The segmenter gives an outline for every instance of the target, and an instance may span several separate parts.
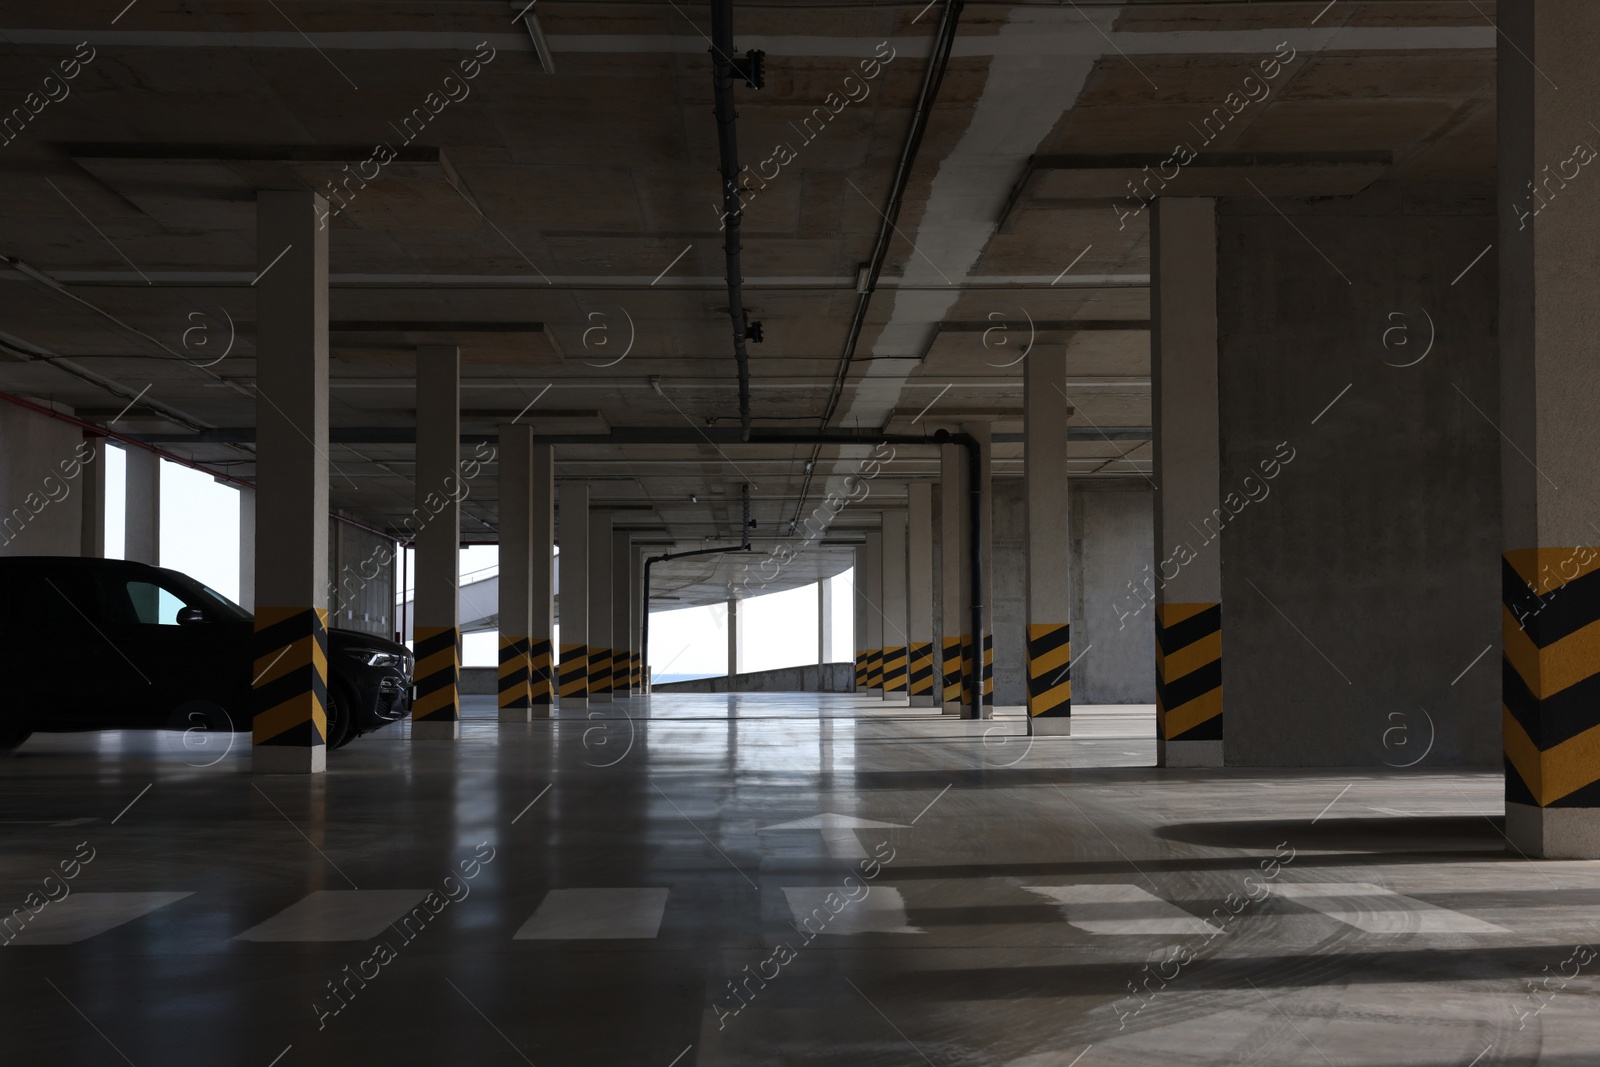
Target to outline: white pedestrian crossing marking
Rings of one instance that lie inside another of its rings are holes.
[[[514,935],[515,940],[650,939],[657,937],[670,889],[659,887],[631,888],[580,888],[551,890],[533,914]]]
[[[20,915],[30,915],[26,907],[20,908],[6,919],[5,934],[16,934],[4,943],[11,945],[54,945],[75,943],[97,935],[150,913],[193,894],[189,892],[75,892],[57,902],[50,903],[18,927]]]
[[[1060,886],[1023,886],[1026,890],[1049,898],[1059,903],[1069,924],[1088,933],[1104,935],[1164,935],[1179,934],[1214,935],[1222,930],[1133,884],[1092,884]]]
[[[1277,896],[1303,904],[1330,918],[1369,933],[1387,934],[1410,933],[1509,933],[1506,929],[1462,913],[1439,907],[1372,883],[1273,883],[1272,892]]]
[[[428,896],[428,890],[328,890],[316,891],[263,922],[237,935],[236,940],[267,942],[323,942],[368,940],[376,937],[409,913]]]

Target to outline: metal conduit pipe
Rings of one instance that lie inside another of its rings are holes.
[[[733,0],[712,0],[712,41],[714,98],[723,189],[723,218],[725,266],[734,351],[737,366],[740,422],[743,439],[748,440],[751,428],[749,371],[747,346],[748,324],[742,302],[742,273],[740,257],[740,241],[742,210],[738,184],[740,169],[738,161],[734,88],[736,76],[754,89],[760,86],[760,53],[752,53],[742,66],[733,60]]]

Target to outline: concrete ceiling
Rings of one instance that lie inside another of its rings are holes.
[[[541,433],[738,425],[719,228],[719,187],[704,4],[539,2],[555,73],[543,72],[513,4],[485,2],[110,0],[103,4],[0,4],[0,104],[17,108],[73,50],[94,56],[0,151],[0,353],[0,389],[162,440],[164,448],[245,480],[254,474],[248,432],[195,437],[195,430],[254,426],[254,191],[330,188],[383,142],[402,150],[331,220],[331,418],[332,506],[360,521],[388,527],[413,506],[414,346],[462,345],[464,432],[485,434],[523,408]],[[830,427],[913,431],[985,421],[1004,436],[1020,431],[1022,354],[1030,344],[1067,346],[1076,477],[1124,477],[1149,467],[1148,213],[1133,213],[1126,186],[1185,142],[1203,153],[1169,189],[1177,195],[1344,195],[1398,180],[1482,189],[1494,180],[1494,4],[1485,0],[968,4]],[[736,44],[768,52],[765,90],[739,89],[740,157],[755,170],[783,144],[794,153],[750,199],[744,226],[745,301],[766,337],[750,351],[756,426],[818,430],[847,346],[859,266],[870,259],[942,10],[917,3],[766,4],[735,5]],[[780,538],[854,462],[840,446],[618,445],[601,441],[559,448],[557,478],[592,480],[592,499],[643,540],[686,548],[738,539],[740,484],[750,482],[759,537]],[[871,512],[844,512],[834,534],[847,541],[904,498],[904,481],[936,473],[933,450],[906,450],[876,486]],[[470,58],[477,75],[406,144],[401,125]],[[497,497],[491,465],[467,501],[464,537],[492,541]],[[732,578],[734,565],[682,562],[662,571],[700,598]],[[834,92],[860,95],[824,125],[806,118]],[[1020,443],[996,444],[997,477],[1020,473]],[[819,555],[816,574],[836,571],[845,557]],[[876,78],[846,83],[877,57]]]

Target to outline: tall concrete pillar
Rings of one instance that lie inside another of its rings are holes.
[[[883,534],[881,529],[867,532],[865,536],[865,549],[860,558],[865,557],[861,585],[865,597],[866,658],[868,691],[876,691],[879,696],[883,695],[884,622],[883,609]]]
[[[560,704],[563,709],[587,707],[589,692],[588,670],[589,612],[588,576],[590,547],[589,538],[588,486],[582,483],[568,482],[559,486],[559,525],[560,547],[559,564],[560,652],[558,679]]]
[[[1064,345],[1035,346],[1024,366],[1024,474],[1026,601],[1026,667],[1028,710],[1033,734],[1070,735],[1071,691],[1070,591],[1068,461],[1068,404],[1066,398],[1066,350]]]
[[[254,611],[256,598],[255,582],[256,572],[256,536],[257,522],[256,489],[241,486],[239,493],[239,605],[249,611]],[[400,629],[397,621],[396,630]]]
[[[818,598],[818,664],[827,664],[832,646],[832,589],[830,580],[825,578],[817,582]]]
[[[80,555],[86,558],[104,558],[106,535],[106,439],[85,436],[78,453],[82,458],[78,476],[81,499],[80,522],[81,526]]]
[[[556,564],[555,517],[556,497],[552,445],[533,443],[529,455],[531,517],[529,585],[530,606],[529,645],[531,714],[534,719],[551,717],[558,685],[555,620]]]
[[[933,602],[933,529],[932,484],[925,480],[908,484],[907,569],[906,614],[907,626],[908,693],[911,706],[931,707],[938,701],[935,673]]]
[[[869,658],[867,646],[867,599],[865,583],[866,553],[864,546],[853,547],[851,595],[852,601],[852,643],[854,648],[855,692],[864,692],[868,690],[869,668]]]
[[[1191,549],[1198,529],[1221,512],[1215,204],[1210,198],[1161,198],[1154,204],[1151,225],[1152,386],[1155,561],[1160,580],[1147,573],[1137,594],[1152,597],[1155,615],[1158,767],[1218,767],[1223,765],[1223,719],[1221,657],[1221,543],[1202,544],[1198,552]],[[1176,567],[1163,566],[1169,560],[1181,561]]]
[[[257,194],[256,478],[255,593],[253,667],[252,771],[259,773],[318,773],[325,770],[327,730],[328,518],[328,283],[327,232],[316,220],[326,212],[326,200],[311,192],[271,191]],[[141,456],[155,457],[136,448],[127,452],[130,471]],[[136,499],[130,484],[129,505]]]
[[[982,583],[981,588],[983,615],[982,660],[983,705],[992,705],[994,701],[993,681],[993,610],[994,570],[993,538],[994,532],[992,440],[992,425],[986,423],[964,424],[961,429],[977,440],[979,452]]]
[[[642,641],[644,605],[643,598],[644,588],[643,561],[646,551],[632,547],[631,551],[630,614],[630,646],[634,651],[632,659],[630,688],[634,695],[644,695],[647,691],[645,683],[645,651]]]
[[[941,475],[940,513],[942,612],[941,662],[942,686],[940,702],[944,714],[963,714],[965,679],[963,651],[971,644],[970,599],[967,577],[969,568],[967,546],[969,542],[967,467],[963,449],[955,444],[940,447]]]
[[[884,637],[883,664],[883,688],[885,695],[905,696],[908,690],[907,593],[906,547],[907,531],[907,516],[905,511],[888,511],[883,516],[882,548],[883,556],[882,604]]]
[[[144,448],[130,447],[125,452],[124,559],[154,565],[160,565],[160,457]]]
[[[531,635],[533,628],[532,572],[535,551],[532,479],[532,427],[527,425],[503,424],[498,429],[498,534],[499,550],[498,591],[498,700],[500,722],[526,722],[532,719]]]
[[[613,697],[628,697],[631,693],[631,666],[633,658],[633,647],[631,641],[632,591],[633,587],[631,534],[613,531],[611,542],[612,555],[611,576],[612,603],[610,608],[612,656],[611,685]]]
[[[609,703],[612,699],[612,638],[612,514],[606,511],[592,511],[589,518],[588,596],[588,627],[589,641],[588,666],[590,703]]]
[[[416,478],[417,507],[427,519],[416,535],[416,587],[413,635],[415,696],[412,711],[412,737],[416,740],[456,740],[460,733],[459,683],[461,638],[458,609],[461,477],[460,458],[459,349],[454,346],[424,346],[417,351]]]
[[[727,677],[731,682],[739,673],[741,622],[738,608],[740,602],[731,596],[726,602],[727,648]]]
[[[1500,221],[1500,302],[1503,559],[1502,727],[1506,773],[1506,833],[1515,848],[1526,855],[1555,859],[1600,859],[1600,701],[1600,643],[1587,636],[1600,626],[1600,559],[1593,520],[1600,511],[1600,402],[1594,388],[1593,291],[1600,278],[1592,253],[1600,239],[1600,192],[1592,183],[1596,138],[1586,108],[1600,91],[1600,70],[1592,60],[1592,43],[1600,37],[1600,7],[1580,0],[1502,0],[1499,26],[1513,47],[1501,49],[1498,66]]]

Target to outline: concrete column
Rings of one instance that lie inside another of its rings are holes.
[[[527,425],[504,424],[499,427],[498,448],[498,531],[499,553],[498,590],[498,702],[500,722],[528,722],[532,717],[531,635],[533,626],[532,569],[535,550],[532,481],[532,427]]]
[[[941,585],[942,589],[941,656],[942,689],[940,703],[944,714],[963,715],[964,651],[971,643],[968,583],[968,500],[966,459],[962,446],[945,445],[940,448],[941,470],[940,530],[941,534]]]
[[[907,594],[906,552],[907,516],[905,511],[884,512],[883,523],[883,557],[882,602],[884,639],[883,664],[883,688],[885,695],[893,694],[898,698],[907,694]]]
[[[85,436],[79,445],[77,461],[81,507],[79,520],[81,529],[79,554],[86,558],[104,558],[106,526],[106,472],[105,453],[108,446],[106,439]]]
[[[159,566],[160,527],[160,456],[143,448],[131,447],[126,449],[125,476],[124,559]]]
[[[613,649],[611,683],[614,698],[631,696],[631,667],[633,656],[631,628],[633,580],[631,534],[613,531],[611,542],[612,552],[611,575],[612,603],[610,612],[611,620],[611,642]]]
[[[428,346],[417,349],[416,479],[417,507],[427,519],[416,536],[416,615],[413,627],[415,701],[412,708],[413,740],[456,740],[459,736],[459,683],[461,638],[458,611],[461,476],[460,459],[459,349],[454,346]]]
[[[932,482],[921,481],[908,484],[906,619],[909,700],[912,706],[930,707],[936,703],[933,609],[933,531]]]
[[[588,569],[590,547],[589,538],[588,485],[569,481],[558,486],[560,547],[559,564],[560,651],[558,678],[560,704],[563,709],[587,708],[589,695],[588,664],[589,616]]]
[[[0,405],[0,556],[79,555],[84,532],[82,504],[84,491],[78,483],[96,465],[81,427],[7,403]]]
[[[557,664],[555,644],[555,619],[556,565],[555,516],[556,497],[552,445],[535,443],[529,449],[530,493],[530,550],[529,583],[530,610],[529,641],[531,714],[534,719],[551,717],[557,686]]]
[[[1500,27],[1512,47],[1500,49],[1498,68],[1500,220],[1500,300],[1503,556],[1503,642],[1502,697],[1506,782],[1506,832],[1514,848],[1526,855],[1554,859],[1600,859],[1600,705],[1592,696],[1600,678],[1600,644],[1585,636],[1600,622],[1600,559],[1593,520],[1600,511],[1600,400],[1594,388],[1593,294],[1598,278],[1593,251],[1600,238],[1600,193],[1592,179],[1597,140],[1586,109],[1600,91],[1600,69],[1593,63],[1592,44],[1600,34],[1600,6],[1573,0],[1504,0],[1499,8]]]
[[[644,606],[643,601],[643,561],[645,550],[630,548],[631,576],[630,587],[630,646],[633,650],[630,689],[634,695],[646,694],[644,652],[642,636]]]
[[[326,212],[326,200],[312,192],[271,192],[257,194],[256,489],[254,652],[253,676],[254,698],[252,769],[258,773],[317,773],[325,770],[327,727],[328,451],[327,232],[316,220]],[[143,450],[128,450],[129,472],[147,455]],[[128,498],[131,513],[136,497],[130,478]]]
[[[854,650],[855,692],[864,692],[868,690],[867,609],[867,601],[865,585],[866,555],[864,546],[853,547],[852,580],[851,594],[852,600],[852,643]]]
[[[881,529],[867,532],[865,550],[857,559],[864,559],[863,575],[860,584],[865,600],[865,614],[867,685],[868,691],[876,691],[881,698],[883,691],[884,618],[882,609],[883,599],[883,535]]]
[[[817,582],[818,596],[818,665],[827,663],[832,644],[832,590],[830,580],[825,578]]]
[[[239,495],[239,605],[249,611],[254,611],[256,598],[255,580],[256,576],[256,536],[257,520],[256,489],[240,487]]]
[[[589,643],[588,666],[590,703],[609,703],[612,699],[613,684],[612,677],[613,640],[612,617],[612,514],[606,511],[592,511],[589,518],[588,598],[589,609],[588,620]]]
[[[1071,409],[1066,398],[1066,350],[1064,345],[1035,346],[1024,366],[1024,535],[1027,701],[1033,734],[1070,735],[1071,693],[1070,590],[1068,460],[1068,419]]]
[[[1221,507],[1215,204],[1210,198],[1161,198],[1155,203],[1151,220],[1152,270],[1152,390],[1155,553],[1160,582],[1148,572],[1135,578],[1154,601],[1158,727],[1157,761],[1162,767],[1220,767],[1223,763],[1221,644],[1221,543],[1179,555],[1178,548],[1194,543],[1196,526],[1222,513]],[[1164,562],[1175,558],[1181,563],[1169,578]]]
[[[982,653],[983,705],[992,705],[994,701],[993,673],[994,561],[993,543],[994,535],[994,515],[992,469],[992,426],[988,423],[963,424],[962,430],[977,440],[980,458],[982,587],[983,621]]]
[[[730,598],[726,601],[727,647],[727,677],[731,681],[739,674],[740,627],[740,622],[737,598]]]

